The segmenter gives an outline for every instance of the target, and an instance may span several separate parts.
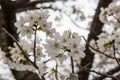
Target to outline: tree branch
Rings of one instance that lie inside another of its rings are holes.
[[[36,8],[36,5],[40,3],[49,2],[54,2],[56,0],[37,0],[39,1],[35,1],[23,3],[19,2],[21,3],[17,3],[16,1],[16,6],[15,4],[16,9],[21,9],[28,8],[32,7],[30,8]],[[23,9],[23,11],[24,11],[24,10]]]
[[[103,76],[111,78],[115,80],[120,80],[118,78],[113,76],[114,75],[109,75],[109,74],[98,72],[94,70],[91,70],[85,67],[80,66],[81,69],[87,71],[88,72],[92,72],[97,74]],[[98,80],[97,78],[96,80]],[[101,78],[100,80],[102,80]]]
[[[107,57],[108,58],[115,59],[116,61],[116,58],[106,54],[105,53],[98,50],[97,50],[90,45],[89,44],[84,37],[85,36],[82,36],[84,40],[88,46],[89,47],[95,51]]]
[[[112,43],[113,47],[113,54],[116,61],[118,65],[119,67],[120,65],[118,58],[117,60],[116,53],[116,48],[114,43],[115,41],[113,39],[113,45]]]
[[[35,28],[34,32],[35,30],[34,35],[34,43],[33,50],[34,60],[34,64],[36,64],[36,39],[37,35],[36,37],[37,30],[37,26],[35,26]]]
[[[95,15],[92,22],[90,32],[88,36],[88,40],[87,41],[88,43],[93,39],[97,40],[98,38],[97,37],[102,31],[103,23],[99,20],[100,8],[103,7],[104,7],[104,8],[108,6],[110,2],[111,4],[112,0],[99,0],[99,1],[96,11]],[[84,59],[82,59],[81,64],[81,66],[84,66],[89,63],[91,64],[86,68],[91,69],[93,63],[94,57],[94,53],[91,52],[89,48],[88,44],[86,44],[86,50],[85,51],[86,55]],[[88,80],[89,74],[89,73],[85,71],[81,71],[77,74],[79,74],[79,80]]]
[[[76,73],[74,71],[74,64],[72,56],[70,56],[71,63],[71,67],[72,73]]]
[[[114,69],[112,69],[105,73],[105,74],[112,75],[115,73],[118,73],[116,72],[120,71],[120,66],[115,67]],[[101,76],[94,79],[95,80],[102,80],[108,76],[102,76],[104,75]]]
[[[38,66],[31,61],[28,57],[28,55],[26,55],[26,54],[18,42],[15,38],[14,36],[13,36],[3,28],[1,29],[12,38],[15,42],[19,48],[22,52],[22,53],[26,60],[28,60],[37,70],[38,68]]]

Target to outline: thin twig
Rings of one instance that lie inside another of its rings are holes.
[[[81,66],[78,66],[81,68],[86,71],[96,73],[96,74],[104,76],[109,77],[116,80],[120,80],[119,79],[111,75],[106,74],[98,72],[94,70],[91,70],[85,67]]]
[[[112,75],[118,72],[119,72],[120,68],[120,66],[118,66],[114,68],[103,74],[105,74]],[[108,76],[101,76],[103,75],[100,76],[95,78],[95,80],[102,80]],[[118,80],[119,80],[119,79],[118,78]]]
[[[116,59],[115,58],[106,54],[105,53],[98,50],[97,50],[90,45],[89,44],[84,37],[85,36],[82,36],[88,46],[95,51],[100,53],[101,54],[102,54],[107,57],[112,59]]]
[[[120,65],[120,64],[117,58],[116,57],[115,53],[116,54],[115,50],[116,52],[114,41],[113,39],[113,54],[116,61],[119,67]]]
[[[38,69],[37,65],[36,65],[29,59],[27,55],[22,48],[16,39],[16,38],[3,28],[1,29],[12,38],[15,42],[19,48],[22,52],[22,53],[26,60],[27,60],[37,69]]]
[[[26,55],[26,51],[25,53],[24,51],[14,36],[9,33],[6,29],[2,28],[2,30],[12,38],[15,42],[19,48],[22,52],[22,53],[26,60],[28,60],[38,71],[40,76],[40,72],[38,67],[35,63],[34,65],[34,62],[33,62],[29,59],[27,53]],[[40,78],[42,78],[41,76]]]
[[[120,23],[120,20],[116,17],[113,15],[112,16],[118,21],[116,22]]]
[[[72,19],[70,15],[69,15],[64,12],[63,12],[71,21],[75,26],[84,30],[86,30],[86,29],[80,26]],[[59,11],[60,11],[60,10],[59,9]],[[61,12],[62,12],[62,11],[61,10]]]
[[[74,64],[72,56],[69,58],[71,59],[71,63],[72,73],[74,73]]]
[[[87,68],[90,64],[89,62],[88,64],[83,67]],[[82,69],[82,67],[80,68],[80,65],[77,64],[77,65],[80,69],[81,71]]]
[[[34,36],[35,36],[34,41],[34,46],[33,50],[34,58],[34,64],[36,64],[36,39],[37,27],[35,27],[35,31]]]
[[[50,62],[48,61],[53,60],[51,58],[43,62],[45,63]]]

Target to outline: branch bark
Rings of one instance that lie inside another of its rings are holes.
[[[98,38],[97,37],[102,31],[103,23],[99,20],[100,8],[103,7],[105,8],[106,7],[113,1],[111,0],[99,0],[99,1],[96,11],[95,15],[92,22],[90,31],[87,41],[88,43],[93,39],[97,40]],[[91,64],[86,67],[89,69],[93,68],[92,67],[93,62],[94,58],[94,53],[92,53],[89,49],[88,45],[86,43],[86,51],[85,49],[86,56],[83,60],[82,58],[81,65],[82,67],[83,65],[83,67],[90,63]],[[89,74],[88,72],[84,71],[80,71],[78,72],[79,76],[79,80],[88,80]]]

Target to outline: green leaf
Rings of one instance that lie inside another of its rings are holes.
[[[56,74],[58,73],[58,64],[57,62],[55,68],[51,68],[53,69],[51,71]]]
[[[39,26],[38,25],[38,22],[36,20],[33,25],[35,27]]]
[[[107,16],[107,11],[105,11],[103,15],[106,16]]]
[[[104,44],[104,48],[107,50],[110,50],[112,44],[110,43],[112,42],[109,42]]]
[[[44,31],[42,27],[38,27],[39,32],[40,31]]]
[[[66,50],[67,52],[67,48],[64,46],[60,49],[65,52]]]

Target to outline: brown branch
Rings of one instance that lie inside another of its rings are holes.
[[[39,1],[35,1],[27,3],[22,6],[20,6],[20,8],[23,8],[23,6],[26,7],[31,6],[35,6],[37,4],[47,2],[54,2],[56,0],[37,0]],[[20,4],[22,5],[22,3]]]
[[[18,42],[15,38],[14,36],[13,36],[3,28],[2,29],[3,31],[14,40],[17,45],[22,52],[22,53],[26,60],[30,62],[32,65],[32,67],[33,65],[35,69],[36,67],[36,69],[39,73],[40,76],[40,72],[38,66],[28,58],[28,56],[24,51]],[[43,78],[43,77],[42,75],[41,78]],[[41,79],[43,80],[45,79]]]
[[[74,71],[74,64],[72,56],[70,57],[71,63],[71,67],[72,73],[76,73]]]
[[[17,11],[18,13],[23,11],[32,10],[36,10],[34,9],[39,10],[40,8],[43,9],[51,9],[56,10],[52,8],[52,5],[49,6],[48,7],[44,6],[40,7],[32,6],[24,8],[17,9]]]
[[[115,76],[118,77],[116,78],[120,79],[120,74],[119,74]]]
[[[90,45],[89,44],[84,37],[85,36],[82,36],[84,40],[88,46],[89,47],[95,51],[107,57],[108,58],[115,59],[116,61],[116,58],[108,55],[103,52],[102,52],[98,50],[97,50]]]
[[[113,1],[111,0],[99,0],[99,1],[96,11],[95,15],[92,22],[90,32],[88,36],[88,40],[87,41],[88,43],[93,39],[97,40],[99,38],[97,37],[102,31],[103,23],[99,20],[100,8],[103,7],[105,8],[106,7]],[[92,66],[94,58],[94,53],[91,52],[89,48],[88,44],[86,44],[86,50],[85,51],[86,55],[84,59],[82,59],[81,64],[81,66],[84,66],[89,63],[91,64],[86,68],[91,69],[92,67]],[[85,71],[79,71],[78,75],[79,73],[79,80],[88,80],[89,75],[90,74]]]
[[[120,72],[120,66],[115,67],[114,69],[112,69],[105,73],[103,74],[113,75],[113,74],[118,72],[119,70]],[[103,75],[99,77],[97,77],[93,80],[102,80],[108,76],[103,76]]]
[[[2,4],[4,2],[4,3],[7,3],[8,6],[10,6],[12,9],[14,9],[14,10],[18,10],[18,11],[20,10],[20,11],[26,11],[24,9],[28,10],[27,9],[31,9],[32,8],[32,9],[38,9],[38,8],[36,8],[36,5],[40,3],[45,3],[45,2],[53,2],[57,0],[37,0],[37,1],[32,1],[31,3],[30,1],[25,1],[25,2],[23,2],[19,0],[19,2],[15,1],[6,0],[4,1],[4,0],[0,0]],[[22,10],[23,9],[23,10]]]
[[[95,71],[96,70],[91,70],[85,67],[80,66],[80,68],[88,72],[92,72],[97,74],[103,76],[111,78],[115,80],[120,80],[116,77],[115,77],[112,75],[107,74]],[[97,78],[96,80],[98,80]],[[100,80],[102,80],[101,78]]]
[[[15,42],[19,48],[22,52],[22,53],[26,60],[27,59],[37,70],[38,68],[38,66],[31,61],[26,54],[18,42],[15,38],[14,36],[13,36],[3,28],[1,29],[12,38]]]
[[[40,3],[49,2],[54,2],[56,0],[37,0],[39,1],[35,1],[24,3],[17,3],[16,1],[16,8],[18,9],[25,8],[34,7],[34,9],[36,5]]]
[[[119,67],[120,65],[119,61],[116,57],[116,50],[114,42],[115,42],[113,39],[112,43],[113,42],[112,46],[113,44],[113,54],[116,61]]]
[[[37,26],[35,26],[35,28],[34,32],[35,30],[34,35],[34,45],[33,50],[34,60],[34,64],[36,64],[36,36],[37,30]]]

